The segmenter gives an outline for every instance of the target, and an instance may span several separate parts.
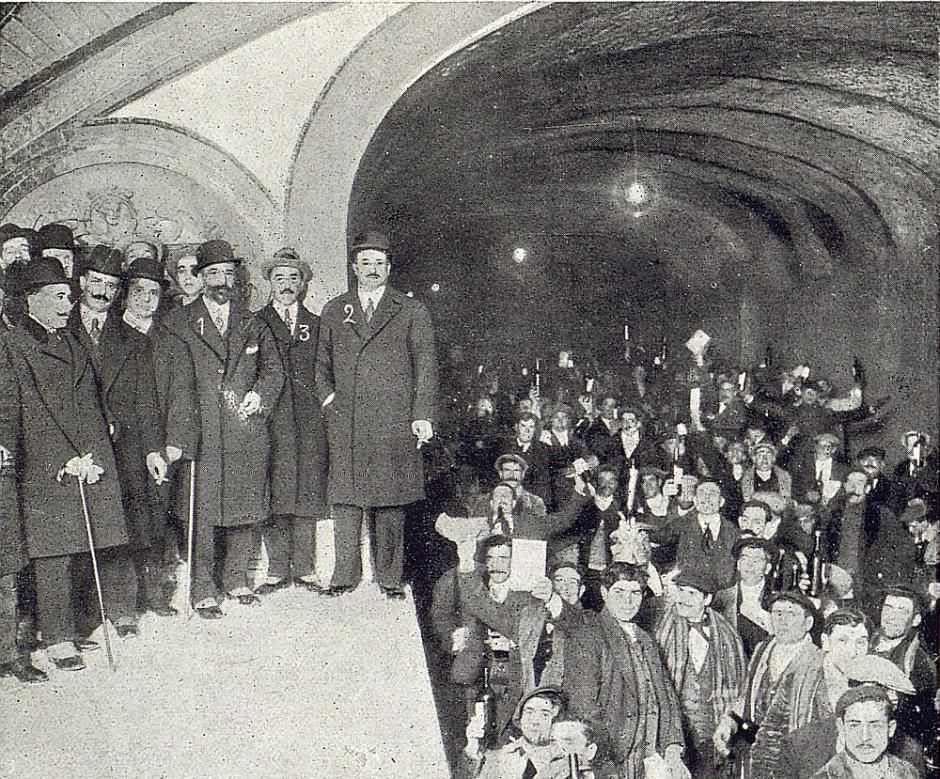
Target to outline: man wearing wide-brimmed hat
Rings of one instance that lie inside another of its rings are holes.
[[[317,522],[328,519],[326,500],[327,442],[322,413],[315,392],[315,370],[320,318],[306,309],[303,303],[312,274],[309,264],[292,247],[279,250],[262,264],[263,275],[271,285],[271,302],[257,314],[271,329],[286,372],[285,386],[272,416],[273,443],[272,460],[272,520],[264,525],[263,535],[268,556],[268,578],[258,592],[267,592],[294,582],[309,589],[322,589],[316,575],[314,553]]]
[[[17,485],[29,557],[35,565],[38,626],[56,668],[77,671],[84,667],[77,643],[85,636],[74,607],[75,585],[91,567],[78,478],[82,478],[98,561],[106,611],[115,624],[133,624],[136,588],[132,588],[133,572],[124,549],[128,539],[121,497],[121,483],[105,418],[101,413],[96,378],[86,351],[66,326],[72,309],[70,284],[58,260],[38,257],[25,268],[23,290],[28,312],[22,323],[0,337],[0,445],[17,463]]]
[[[241,304],[237,295],[237,269],[241,262],[227,241],[211,239],[198,247],[196,269],[206,285],[200,298],[185,307],[171,311],[164,320],[169,331],[186,344],[193,359],[199,403],[200,439],[195,472],[195,531],[192,567],[192,597],[197,613],[208,620],[224,616],[219,602],[224,593],[245,605],[259,605],[249,567],[260,548],[260,524],[269,519],[271,508],[270,489],[271,439],[269,422],[283,388],[284,370],[270,327]],[[226,549],[222,573],[222,593],[216,587],[214,536],[224,536]]]
[[[391,266],[389,240],[382,233],[370,232],[354,242],[351,251],[352,270],[357,279],[356,289],[330,300],[322,310],[316,369],[316,388],[327,425],[329,444],[328,500],[332,503],[335,526],[336,563],[332,583],[332,592],[352,590],[361,580],[359,541],[363,519],[373,526],[375,573],[378,584],[389,598],[402,599],[404,506],[425,498],[421,447],[432,438],[438,392],[438,369],[433,326],[426,306],[387,284]]]

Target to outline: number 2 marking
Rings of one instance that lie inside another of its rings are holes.
[[[301,342],[307,342],[310,338],[310,330],[309,326],[304,324],[298,325],[299,335],[298,337]]]
[[[353,306],[347,303],[344,307],[345,318],[342,323],[347,323],[354,324],[353,316],[354,310]]]

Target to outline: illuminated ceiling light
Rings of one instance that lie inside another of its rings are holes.
[[[637,181],[634,181],[626,190],[626,201],[633,206],[639,206],[645,203],[649,197],[647,189],[645,186]]]
[[[526,260],[527,256],[527,252],[523,247],[518,247],[513,249],[512,254],[512,260],[518,264],[522,263]]]
[[[651,198],[650,189],[639,181],[638,174],[638,160],[637,133],[638,117],[633,116],[633,174],[632,181],[626,188],[624,192],[625,199],[633,216],[637,219],[644,214]]]

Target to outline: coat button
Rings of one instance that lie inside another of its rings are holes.
[[[218,371],[219,375],[224,375],[224,368],[219,368]]]

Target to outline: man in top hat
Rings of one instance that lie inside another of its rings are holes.
[[[149,608],[162,615],[172,615],[176,610],[171,604],[174,582],[166,556],[168,547],[174,560],[173,545],[178,549],[183,538],[181,528],[188,506],[188,486],[177,463],[192,462],[198,449],[199,419],[193,362],[186,344],[166,329],[156,316],[169,283],[158,260],[145,255],[128,263],[126,272],[127,290],[123,322],[146,338],[150,342],[155,388],[156,414],[161,446],[157,454],[166,462],[166,470],[157,472],[148,486],[154,531],[147,560]]]
[[[329,441],[328,501],[334,506],[336,561],[332,582],[333,592],[354,589],[361,577],[359,532],[365,518],[373,528],[376,581],[389,598],[402,599],[404,506],[425,498],[421,447],[432,437],[438,392],[438,372],[434,333],[429,312],[422,303],[387,285],[391,267],[389,242],[383,234],[368,233],[351,247],[351,266],[357,281],[356,289],[332,299],[323,307],[316,365],[316,388],[326,421]]]
[[[237,300],[237,269],[241,262],[225,240],[211,240],[198,247],[196,269],[206,284],[201,299],[169,313],[164,320],[169,331],[187,345],[194,364],[199,405],[200,441],[196,460],[195,529],[192,592],[196,612],[209,620],[223,616],[218,590],[213,575],[215,565],[214,538],[217,533],[225,542],[221,589],[244,605],[258,605],[248,567],[260,547],[260,524],[270,518],[270,482],[271,440],[269,422],[284,385],[284,370],[270,328]]]
[[[743,776],[747,779],[772,779],[777,776],[781,762],[787,758],[781,754],[781,741],[786,734],[825,715],[827,701],[823,670],[823,654],[813,643],[810,633],[816,618],[816,610],[811,601],[799,590],[776,592],[771,600],[770,610],[773,637],[758,646],[749,663],[742,695],[724,716],[715,731],[713,739],[718,754],[729,755],[732,735],[740,734],[742,750],[739,754]]]
[[[94,600],[89,550],[77,477],[83,480],[107,613],[116,626],[133,625],[136,590],[133,568],[124,549],[128,539],[122,504],[120,475],[116,465],[107,422],[101,410],[96,378],[87,352],[66,326],[72,309],[70,284],[57,260],[39,257],[28,265],[23,279],[27,318],[0,338],[0,444],[16,465],[16,479],[29,557],[35,565],[38,625],[56,668],[80,671],[84,666],[77,644],[92,625],[82,623],[75,606]]]
[[[273,414],[272,520],[264,526],[263,535],[269,561],[267,580],[259,591],[268,591],[295,581],[302,586],[318,589],[314,558],[316,522],[328,519],[326,500],[327,442],[321,409],[315,393],[315,368],[320,318],[307,310],[303,303],[312,274],[310,267],[293,248],[282,248],[262,264],[263,273],[271,285],[272,301],[257,314],[270,328],[286,372],[285,385]]]
[[[66,225],[55,223],[50,223],[40,228],[38,232],[39,247],[43,257],[51,257],[59,261],[67,278],[73,278],[75,256],[77,248],[74,239],[72,230]]]
[[[140,600],[143,607],[158,609],[162,605],[156,600],[158,588],[150,564],[153,543],[163,536],[159,520],[152,515],[150,476],[162,478],[166,472],[166,461],[161,453],[163,442],[155,401],[156,391],[150,340],[122,320],[114,307],[123,289],[123,256],[119,250],[97,244],[83,259],[78,269],[81,294],[79,305],[73,309],[69,324],[70,331],[86,349],[91,359],[105,413],[112,430],[112,441],[121,484],[124,512],[128,527],[129,544],[139,579],[145,585]],[[119,629],[129,635],[136,633],[136,626],[128,624]]]
[[[747,665],[742,642],[736,631],[723,616],[710,607],[716,587],[713,577],[704,569],[690,568],[680,572],[674,580],[674,602],[662,612],[654,633],[668,672],[672,678],[683,714],[687,749],[685,761],[694,777],[715,777],[718,762],[712,741],[714,730],[727,709],[741,695]]]

